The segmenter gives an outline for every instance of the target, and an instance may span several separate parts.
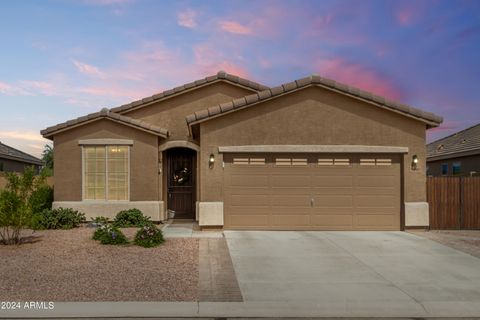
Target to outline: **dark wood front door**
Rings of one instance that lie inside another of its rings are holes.
[[[168,198],[167,203],[168,209],[175,212],[175,218],[182,219],[195,219],[195,196],[196,174],[196,152],[193,150],[185,148],[175,148],[167,150],[167,186]]]

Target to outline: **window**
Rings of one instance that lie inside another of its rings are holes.
[[[442,175],[448,175],[448,165],[447,163],[443,163],[441,166],[441,171]]]
[[[129,146],[89,146],[83,148],[84,170],[83,191],[85,200],[128,200],[129,188]]]
[[[306,166],[308,163],[307,159],[303,158],[276,158],[275,165],[278,166]]]
[[[265,158],[234,158],[233,160],[233,164],[236,165],[265,165]]]
[[[461,173],[461,162],[454,162],[452,165],[452,173],[453,175],[457,175]]]

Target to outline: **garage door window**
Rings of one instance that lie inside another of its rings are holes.
[[[236,165],[265,165],[265,158],[234,158],[233,160],[233,164]]]
[[[376,159],[360,159],[360,165],[365,166],[389,166],[392,164],[392,160],[390,159],[383,158],[378,158]]]
[[[331,159],[321,158],[319,159],[318,160],[318,165],[321,166],[333,166],[331,165],[340,166],[349,166],[350,164],[350,159],[346,158],[339,158]]]
[[[306,158],[276,158],[275,164],[277,165],[275,166],[305,166],[309,163],[308,162]]]

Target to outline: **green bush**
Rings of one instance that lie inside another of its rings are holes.
[[[93,235],[92,239],[100,241],[101,244],[108,244],[115,245],[128,244],[128,241],[125,235],[121,232],[119,228],[108,224],[100,227],[96,229]]]
[[[109,219],[106,217],[100,216],[98,216],[94,218],[93,217],[92,221],[96,226],[100,226],[107,225],[109,223]]]
[[[148,224],[152,224],[149,217],[144,216],[144,214],[138,209],[134,208],[132,209],[120,211],[116,216],[113,225],[119,228],[136,227],[141,227]]]
[[[32,192],[29,199],[29,205],[33,214],[41,212],[46,209],[51,209],[54,195],[53,192],[53,188],[47,185],[42,185]]]
[[[44,185],[45,177],[35,177],[35,170],[32,166],[25,170],[23,174],[9,173],[6,174],[7,184],[5,189],[0,192],[0,243],[7,244],[16,244],[20,243],[20,233],[21,229],[28,227],[31,221],[32,211],[30,204],[30,197],[34,192]]]
[[[149,247],[154,247],[161,244],[166,240],[164,240],[162,231],[152,224],[144,225],[140,230],[138,230],[135,236],[134,243],[137,245],[148,248]]]
[[[70,208],[60,208],[56,209],[47,209],[33,215],[32,220],[31,227],[36,230],[43,229],[71,229],[79,226],[79,224],[85,222],[85,216],[84,214]]]

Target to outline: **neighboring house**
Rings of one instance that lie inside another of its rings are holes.
[[[39,159],[26,153],[11,147],[0,142],[0,172],[22,172],[28,167],[33,166],[38,174],[43,164],[42,160]]]
[[[473,126],[433,142],[427,145],[427,175],[436,176],[445,176],[458,175],[465,176],[480,175],[480,123]]]
[[[322,230],[400,230],[406,225],[428,226],[428,209],[425,186],[425,130],[440,125],[441,117],[315,75],[271,88],[222,72],[215,75],[110,110],[106,109],[43,130],[41,135],[54,141],[55,183],[55,206],[70,207],[86,212],[88,218],[100,215],[112,216],[121,209],[137,207],[156,220],[167,220],[169,212],[175,212],[175,218],[198,219],[201,227],[222,226],[227,229]]]

